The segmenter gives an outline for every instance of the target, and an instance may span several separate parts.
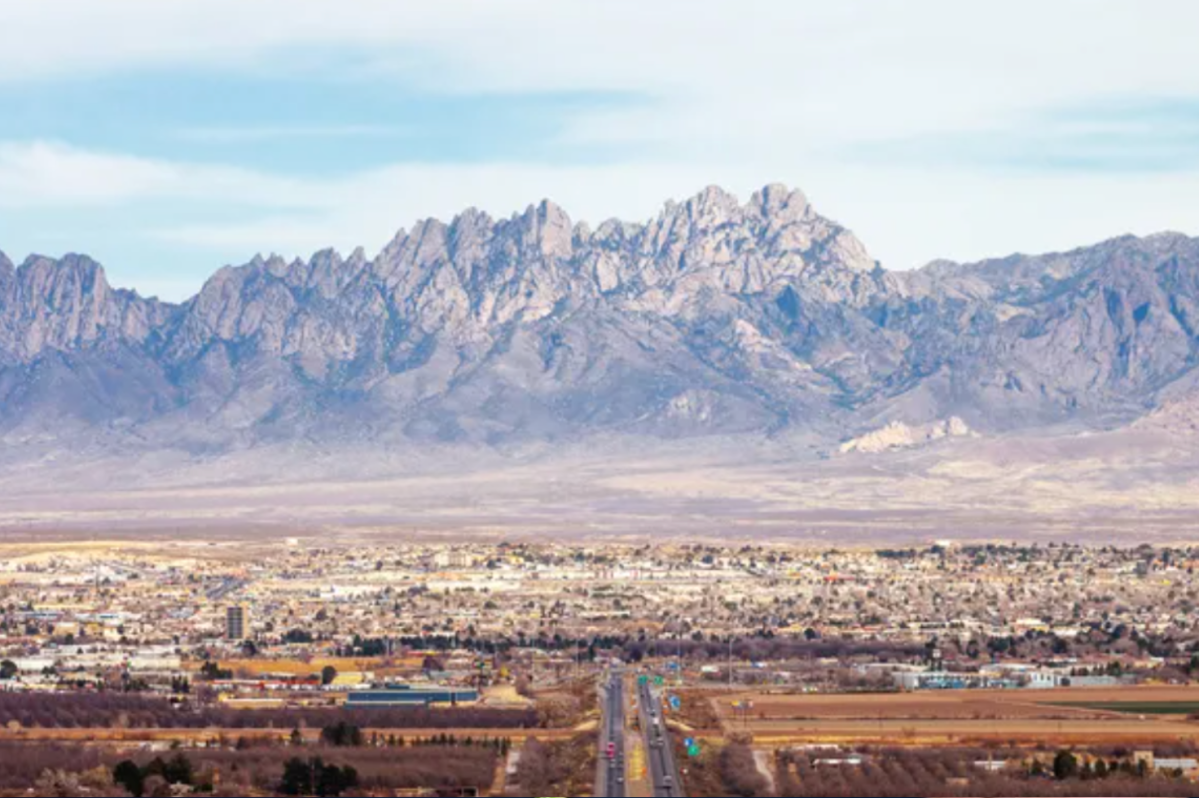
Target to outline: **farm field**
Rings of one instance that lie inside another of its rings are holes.
[[[1112,712],[1136,712],[1135,707],[1145,705],[1159,708],[1158,712],[1145,714],[1188,714],[1187,705],[1199,706],[1199,687],[1181,686],[1120,688],[1029,690],[968,690],[870,694],[776,694],[759,690],[714,696],[712,702],[720,719],[742,721],[741,713],[731,707],[733,701],[752,701],[751,720],[853,719],[1077,719],[1091,716],[1100,719],[1111,716]],[[1163,713],[1162,707],[1181,706],[1177,712]]]
[[[1087,709],[1108,712],[1147,715],[1187,715],[1199,713],[1199,701],[1173,701],[1153,702],[1136,700],[1134,701],[1087,702],[1063,702],[1055,705],[1061,707]]]
[[[959,720],[916,719],[912,720],[837,720],[793,721],[752,721],[729,726],[729,730],[742,730],[752,732],[758,744],[801,741],[828,743],[915,744],[950,744],[963,745],[990,741],[1023,743],[1050,742],[1057,744],[1083,745],[1100,743],[1199,740],[1199,724],[1159,719],[1143,721],[1133,720],[1069,720],[1061,721],[1034,719],[1008,720]]]
[[[757,743],[799,741],[859,743],[895,741],[906,744],[961,744],[994,741],[1029,743],[1083,744],[1120,741],[1199,740],[1199,723],[1187,721],[1188,704],[1199,704],[1199,689],[1188,687],[1132,687],[1126,688],[989,691],[977,690],[855,695],[809,694],[786,695],[763,692],[744,692],[711,697],[723,730],[752,732]],[[752,701],[752,709],[739,711],[732,708],[732,701]],[[1157,707],[1159,711],[1138,713],[1137,707]],[[1175,713],[1166,713],[1166,707],[1182,707]]]

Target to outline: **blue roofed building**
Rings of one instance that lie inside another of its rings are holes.
[[[420,707],[434,705],[451,705],[473,703],[479,700],[478,690],[470,688],[424,687],[414,687],[407,685],[393,685],[385,688],[353,691],[347,697],[346,708],[375,708]]]

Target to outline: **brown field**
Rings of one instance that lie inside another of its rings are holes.
[[[1186,739],[1199,740],[1199,724],[1180,716],[1138,715],[1082,708],[1053,706],[1055,702],[1193,702],[1199,699],[1199,687],[1148,687],[992,691],[974,690],[909,693],[844,695],[824,694],[788,695],[754,691],[713,696],[711,700],[725,731],[749,731],[759,743],[784,741],[935,744],[995,741],[1029,743],[1078,744],[1119,741],[1128,743]],[[734,713],[730,701],[748,699],[754,703],[751,711]]]
[[[1054,706],[1059,703],[1104,702],[1199,702],[1199,687],[1179,686],[1120,687],[1119,688],[1031,690],[971,690],[876,694],[804,694],[790,695],[751,691],[713,697],[712,702],[721,720],[743,720],[731,707],[732,700],[751,700],[754,706],[748,713],[751,719],[772,721],[814,719],[940,719],[944,720],[967,719],[1101,719],[1114,717],[1118,713],[1075,707]]]

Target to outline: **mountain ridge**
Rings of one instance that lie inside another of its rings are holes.
[[[81,435],[123,430],[151,448],[220,449],[299,438],[401,445],[425,441],[485,443],[584,436],[603,430],[662,437],[803,431],[836,443],[895,421],[918,426],[956,415],[986,434],[1070,423],[1093,428],[1126,424],[1158,408],[1172,387],[1194,378],[1199,349],[1199,240],[1175,233],[1118,238],[1060,253],[1016,255],[969,264],[936,261],[913,271],[886,271],[849,229],[818,214],[802,192],[772,183],[742,202],[713,186],[641,223],[608,220],[593,228],[546,199],[502,220],[470,207],[447,222],[427,218],[400,232],[374,257],[325,249],[306,260],[259,255],[243,266],[223,266],[183,303],[166,303],[109,285],[101,266],[84,255],[30,256],[18,267],[0,252],[0,435],[5,441],[56,440],[67,446]]]

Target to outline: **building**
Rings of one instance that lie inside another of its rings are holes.
[[[232,605],[226,608],[226,640],[237,641],[246,639],[249,622],[249,616],[248,609],[243,605]]]
[[[441,569],[452,568],[469,568],[473,566],[474,559],[468,552],[457,549],[453,549],[446,551],[440,551],[435,554],[433,560],[434,566]]]
[[[347,697],[346,707],[351,709],[376,707],[380,708],[424,706],[435,704],[451,704],[472,703],[479,700],[479,692],[474,689],[442,688],[419,688],[403,685],[395,685],[385,689],[352,691]]]

